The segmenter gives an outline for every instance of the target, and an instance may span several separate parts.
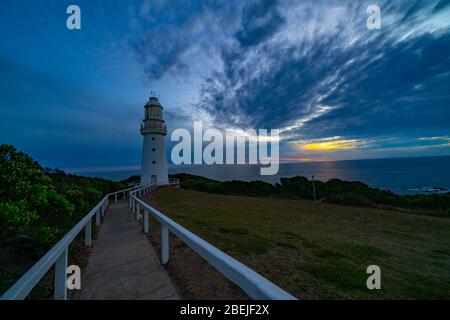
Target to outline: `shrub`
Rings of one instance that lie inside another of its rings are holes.
[[[6,202],[0,203],[0,212],[1,238],[6,238],[10,237],[14,235],[20,235],[29,233],[30,228],[39,218],[36,212],[28,210],[25,201],[20,201],[18,202]]]
[[[398,195],[389,191],[372,188],[362,182],[356,181],[345,181],[338,179],[332,179],[326,182],[315,181],[316,198],[322,201],[331,203],[358,206],[375,207],[380,206],[425,211],[435,214],[450,216],[450,193],[443,194],[421,195]],[[281,178],[279,183],[273,185],[269,183],[258,181],[247,182],[234,180],[222,182],[187,174],[176,174],[171,177],[180,179],[182,188],[206,192],[236,195],[271,197],[294,199],[314,199],[312,180],[311,181],[304,177]]]

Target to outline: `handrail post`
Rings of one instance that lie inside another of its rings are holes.
[[[104,215],[104,205],[103,202],[100,206],[100,209],[101,217],[105,216]]]
[[[136,208],[136,201],[133,197],[132,202],[132,211],[135,212],[136,210],[135,206]]]
[[[101,222],[100,213],[101,209],[99,207],[96,212],[96,225],[99,226],[100,226]]]
[[[169,262],[169,231],[168,227],[163,224],[161,226],[161,262],[164,266],[165,265]]]
[[[55,266],[54,299],[57,300],[67,300],[67,275],[68,253],[68,248],[67,246],[56,261]]]
[[[90,247],[92,244],[92,221],[91,218],[87,224],[86,223],[85,230],[85,246],[86,246]]]
[[[136,219],[138,222],[140,219],[140,204],[141,203],[137,202]]]
[[[118,194],[116,192],[115,194],[115,201],[116,203],[118,199],[116,198],[118,198]]]
[[[149,233],[149,215],[148,210],[144,208],[144,233],[147,234]]]

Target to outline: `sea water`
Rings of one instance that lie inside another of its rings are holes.
[[[245,181],[260,180],[275,184],[282,177],[304,176],[310,179],[314,174],[314,179],[324,181],[335,178],[350,181],[360,181],[372,187],[388,190],[400,194],[422,194],[450,192],[450,156],[442,156],[440,157],[429,157],[361,160],[293,163],[281,163],[279,173],[273,176],[260,176],[260,165],[183,165],[177,166],[169,165],[169,173],[188,173],[222,181],[233,180],[241,180]],[[140,173],[136,171],[124,171],[89,173],[83,175],[97,176],[114,180],[120,180]]]

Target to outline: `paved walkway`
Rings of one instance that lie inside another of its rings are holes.
[[[145,300],[179,299],[178,295],[167,274],[164,270],[153,248],[146,237],[141,231],[140,225],[135,221],[126,201],[111,204],[97,238],[93,252],[89,259],[87,267],[82,277],[82,289],[77,295],[76,299],[93,300],[113,299],[130,300],[140,299]]]

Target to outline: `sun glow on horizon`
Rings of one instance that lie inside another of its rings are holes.
[[[354,149],[360,146],[361,144],[359,140],[337,140],[333,141],[330,141],[316,142],[304,144],[298,147],[303,150],[314,151],[328,151],[345,150]]]

